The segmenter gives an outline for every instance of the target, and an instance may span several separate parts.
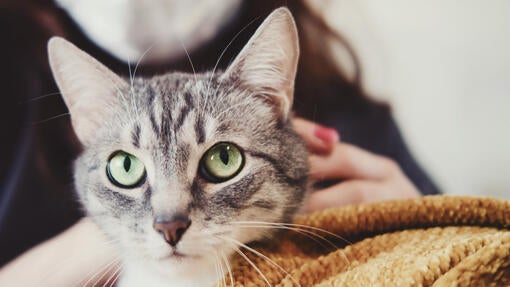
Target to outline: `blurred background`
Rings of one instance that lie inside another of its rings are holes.
[[[342,0],[332,1],[312,0],[313,5],[320,9],[333,26],[340,30],[350,42],[359,56],[363,74],[363,85],[371,96],[389,102],[409,148],[445,193],[492,196],[510,199],[510,1],[502,0],[483,1],[473,0],[456,1],[450,0],[407,1],[403,0]],[[338,59],[345,68],[351,64],[339,46]]]

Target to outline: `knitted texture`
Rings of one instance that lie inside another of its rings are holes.
[[[484,198],[434,196],[413,200],[392,201],[327,210],[297,218],[295,223],[282,228],[294,229],[280,233],[277,240],[238,248],[246,257],[239,255],[231,260],[232,279],[228,273],[219,286],[231,286],[231,281],[235,281],[235,286],[433,286],[510,286],[510,202]]]

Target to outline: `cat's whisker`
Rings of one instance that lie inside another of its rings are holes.
[[[218,265],[219,261],[218,263],[218,259],[217,256],[215,261],[214,259],[214,265],[216,276],[217,279],[218,277],[218,281],[221,277],[221,276]],[[219,283],[222,283],[220,282],[219,281],[218,285],[221,287],[221,285]]]
[[[158,44],[159,44],[159,41],[154,41],[142,54],[137,61],[135,65],[135,67],[133,71],[133,77],[131,78],[136,78],[136,73],[139,66],[139,65],[143,59],[149,52],[152,48]]]
[[[176,36],[186,55],[192,69],[195,81],[197,81],[196,71],[193,63],[189,54],[189,52],[184,44],[184,43],[180,37]]]
[[[223,263],[220,257],[219,259],[220,269],[222,277],[223,285],[226,287],[227,287],[226,277],[226,273],[223,266]]]
[[[57,272],[62,272],[62,269],[68,268],[70,262],[78,260],[74,257],[70,257],[60,262],[57,262],[55,267],[50,271],[46,274],[39,280],[33,285],[40,285],[49,280],[54,276],[55,276],[59,273]],[[91,270],[86,274],[82,280],[76,283],[79,286],[85,280],[94,273],[97,272],[97,269],[92,269],[94,270]],[[99,253],[103,251],[101,249],[97,249],[92,252],[95,252]],[[105,266],[112,262],[110,261],[101,266],[105,267],[107,267]],[[78,259],[79,262],[82,259]],[[83,259],[86,260],[88,259]]]
[[[313,228],[309,226],[297,224],[293,224],[262,222],[256,222],[256,224],[252,224],[244,225],[241,224],[237,226],[248,228],[270,228],[290,230],[301,234],[311,239],[326,249],[327,249],[321,242],[317,241],[314,237],[318,238],[324,241],[330,245],[334,250],[341,250],[338,246],[326,238],[309,230],[304,229],[306,228],[317,229],[322,232],[325,232],[325,230],[318,228]],[[341,253],[347,265],[351,265],[351,263],[343,251]],[[341,237],[337,236],[337,238],[350,244],[352,244],[351,242]],[[231,223],[239,224],[235,222]],[[290,225],[292,226],[285,226]]]
[[[131,61],[128,55],[128,62],[127,60],[128,68],[129,76],[129,80],[131,88],[130,90],[132,90],[133,86],[134,80],[131,67]]]
[[[84,259],[72,257],[69,257],[61,261],[56,262],[54,268],[51,270],[35,283],[34,282],[34,286],[43,284],[52,278],[58,275],[59,272],[66,272],[65,270],[71,266],[73,266],[68,263],[76,261],[81,262],[89,259]],[[73,285],[81,286],[81,283],[95,273],[101,272],[100,271],[110,265],[115,260],[120,261],[117,259],[115,259],[111,261],[109,261],[103,265],[102,264],[101,270],[94,269],[89,271],[83,278],[83,279]],[[114,244],[118,240],[106,240],[100,243],[107,245]],[[100,253],[103,252],[103,249],[97,248],[90,252]],[[68,271],[72,273],[72,270]],[[98,275],[95,274],[94,277]]]
[[[124,271],[125,270],[121,269],[112,281],[111,285],[108,287],[114,287],[117,282],[119,278],[122,274]]]
[[[229,277],[230,279],[231,287],[235,287],[233,286],[235,285],[233,276],[231,267],[228,258],[224,255],[226,254],[220,253],[221,256],[226,265],[226,267],[228,271]]]
[[[136,73],[141,62],[146,55],[158,44],[159,44],[159,41],[154,41],[142,54],[137,61],[135,65],[135,67],[133,71],[133,73],[131,76],[131,69],[128,61],[130,76],[130,82],[131,88],[130,90],[133,97],[134,95],[134,81],[136,78]],[[138,118],[139,116],[138,111],[134,105],[133,108],[134,109],[137,116]]]
[[[330,248],[334,250],[338,249],[338,248],[335,244],[323,237],[317,234],[310,231],[302,230],[298,228],[295,228],[283,226],[276,226],[254,225],[248,225],[246,226],[240,226],[238,227],[245,228],[257,228],[276,229],[289,230],[300,234],[312,240],[318,244],[326,250]],[[316,238],[318,238],[326,242],[330,245],[329,247],[323,244],[324,243],[320,241]]]
[[[86,286],[86,284],[84,285],[80,284],[85,280],[91,280],[91,278],[97,276],[97,273],[100,272],[109,266],[112,262],[112,261],[108,261],[108,262],[104,264],[98,269],[94,268],[88,272],[87,273],[84,277],[77,285],[80,286]],[[115,239],[112,240],[104,241],[101,243],[109,247],[119,242],[119,240]],[[120,259],[116,258],[115,260],[114,258],[113,262],[117,261],[120,262]],[[104,252],[100,249],[96,249],[97,252]]]
[[[32,125],[37,125],[48,122],[49,121],[63,117],[68,116],[71,114],[68,112],[66,113],[60,114],[43,120],[37,121],[32,123]]]
[[[122,268],[122,266],[120,265],[116,267],[115,270],[108,278],[102,286],[103,287],[112,286],[114,284],[115,280],[112,280],[115,278]],[[111,280],[111,284],[110,282]]]
[[[95,271],[91,277],[90,277],[82,286],[80,281],[79,285],[83,287],[94,286],[103,278],[110,268],[114,267],[114,266],[120,262],[120,260],[116,259],[112,260],[98,269],[100,270]],[[91,285],[88,285],[94,281],[95,283]],[[102,274],[99,278],[95,278],[100,275],[101,273]]]
[[[232,238],[224,237],[222,236],[221,238],[227,241],[229,241],[239,246],[244,248],[265,260],[273,266],[277,268],[281,271],[287,276],[296,284],[301,287],[301,284],[287,271],[286,270],[271,259],[265,255],[258,251],[239,241]]]
[[[228,49],[232,44],[239,36],[245,30],[258,19],[261,17],[256,17],[247,24],[236,34],[234,36],[222,51],[215,64],[212,71],[207,84],[206,97],[204,107],[202,112],[205,113],[205,108],[207,107],[208,101],[210,94],[209,95],[211,84],[212,86],[212,81],[215,75],[215,73],[220,62],[224,55]],[[221,78],[219,84],[218,82],[218,87],[221,86],[222,81],[223,83],[223,78]],[[218,90],[216,89],[215,93]]]
[[[318,238],[324,241],[330,245],[335,251],[341,249],[335,244],[323,236],[306,229],[311,229],[317,231],[324,232],[336,238],[349,244],[353,243],[335,234],[325,230],[318,228],[304,225],[288,223],[281,223],[259,222],[253,222],[256,223],[250,226],[261,228],[270,228],[285,229],[297,232],[313,240],[325,248],[326,248],[321,242],[317,241],[314,237]],[[343,257],[346,263],[349,265],[351,264],[350,261],[344,253],[342,252]],[[246,227],[250,227],[249,223],[248,225],[243,226]],[[243,223],[246,224],[246,222]]]
[[[61,94],[60,92],[56,92],[52,93],[46,94],[40,96],[34,97],[27,100],[18,102],[18,104],[25,104],[40,100],[49,97],[58,95],[62,95]]]
[[[131,62],[129,58],[128,59],[128,68],[129,72],[130,86],[129,91],[131,95],[131,98],[133,99],[135,98],[134,85],[134,80],[135,80],[133,72],[132,74]],[[132,100],[131,101],[131,107],[134,112],[135,112],[136,116],[138,119],[140,118],[136,104],[134,100]]]
[[[234,243],[230,243],[234,246],[233,249],[249,263],[256,271],[261,277],[266,284],[267,286],[272,287],[272,286],[265,275],[262,272],[256,265],[254,262],[249,259],[247,255],[245,255]]]
[[[242,32],[243,32],[257,20],[261,17],[256,17],[247,24],[237,33],[234,36],[229,42],[225,48],[223,49],[214,66],[212,71],[211,76],[208,82],[208,87],[210,87],[210,85],[215,74],[217,68],[222,58],[228,49],[232,44],[239,36]],[[209,89],[206,91],[209,92]]]
[[[350,261],[346,255],[344,251],[342,250],[335,244],[326,238],[311,231],[302,229],[296,227],[280,226],[274,226],[254,225],[250,226],[238,226],[243,228],[262,228],[290,230],[291,231],[296,232],[312,240],[323,247],[326,251],[329,248],[322,243],[319,239],[329,244],[332,251],[339,251],[343,259],[348,266],[352,265]]]
[[[69,257],[61,261],[57,262],[54,263],[54,268],[45,274],[40,278],[36,279],[38,280],[29,286],[34,286],[42,285],[55,276],[64,269],[65,271],[65,268],[68,268],[70,262],[76,261],[76,257]]]
[[[269,224],[255,223],[249,224],[241,223],[243,224],[238,224],[239,227],[254,228],[272,228],[283,229],[297,232],[304,235],[311,235],[324,241],[328,242],[334,249],[338,249],[338,246],[333,243],[323,236],[306,229],[297,227],[287,226],[283,224]]]
[[[82,285],[78,285],[84,287],[91,287],[95,286],[103,280],[104,276],[105,276],[110,272],[113,267],[114,269],[117,263],[118,265],[119,261],[118,260],[114,260],[109,263],[105,265],[104,265],[93,273],[93,276],[89,277],[86,282]]]
[[[218,264],[217,260],[214,261],[214,265],[216,276],[216,278],[219,278],[217,279],[221,278],[219,272]]]
[[[217,251],[214,251],[214,254],[216,258],[217,263],[218,262],[220,274],[220,277],[217,277],[222,279],[221,283],[223,283],[223,285],[221,286],[227,287],[227,285],[225,275],[225,270],[224,270],[222,262]]]
[[[346,239],[336,234],[324,229],[316,227],[299,224],[293,223],[284,223],[274,222],[254,221],[235,221],[230,223],[239,224],[260,224],[265,225],[263,224],[272,225],[283,225],[293,227],[298,227],[304,229],[308,229],[321,232],[349,244],[353,244],[353,243]]]

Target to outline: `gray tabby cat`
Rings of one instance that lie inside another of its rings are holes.
[[[290,12],[281,7],[268,17],[226,71],[200,74],[170,73],[148,79],[136,78],[131,81],[123,80],[90,56],[61,38],[52,38],[49,43],[50,64],[57,83],[71,114],[72,124],[84,150],[75,163],[75,185],[80,199],[88,214],[117,245],[122,255],[123,271],[119,286],[212,286],[220,279],[215,267],[237,251],[240,244],[270,238],[274,231],[267,223],[289,222],[300,207],[305,197],[307,176],[306,149],[292,128],[289,119],[299,52],[296,27]]]

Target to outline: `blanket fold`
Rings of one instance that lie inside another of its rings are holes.
[[[243,255],[236,256],[231,262],[232,279],[228,273],[219,286],[231,286],[232,280],[235,286],[510,286],[510,202],[496,199],[444,196],[433,196],[412,200],[392,201],[331,209],[297,218],[294,223],[280,226],[285,231],[274,241],[239,248]]]

